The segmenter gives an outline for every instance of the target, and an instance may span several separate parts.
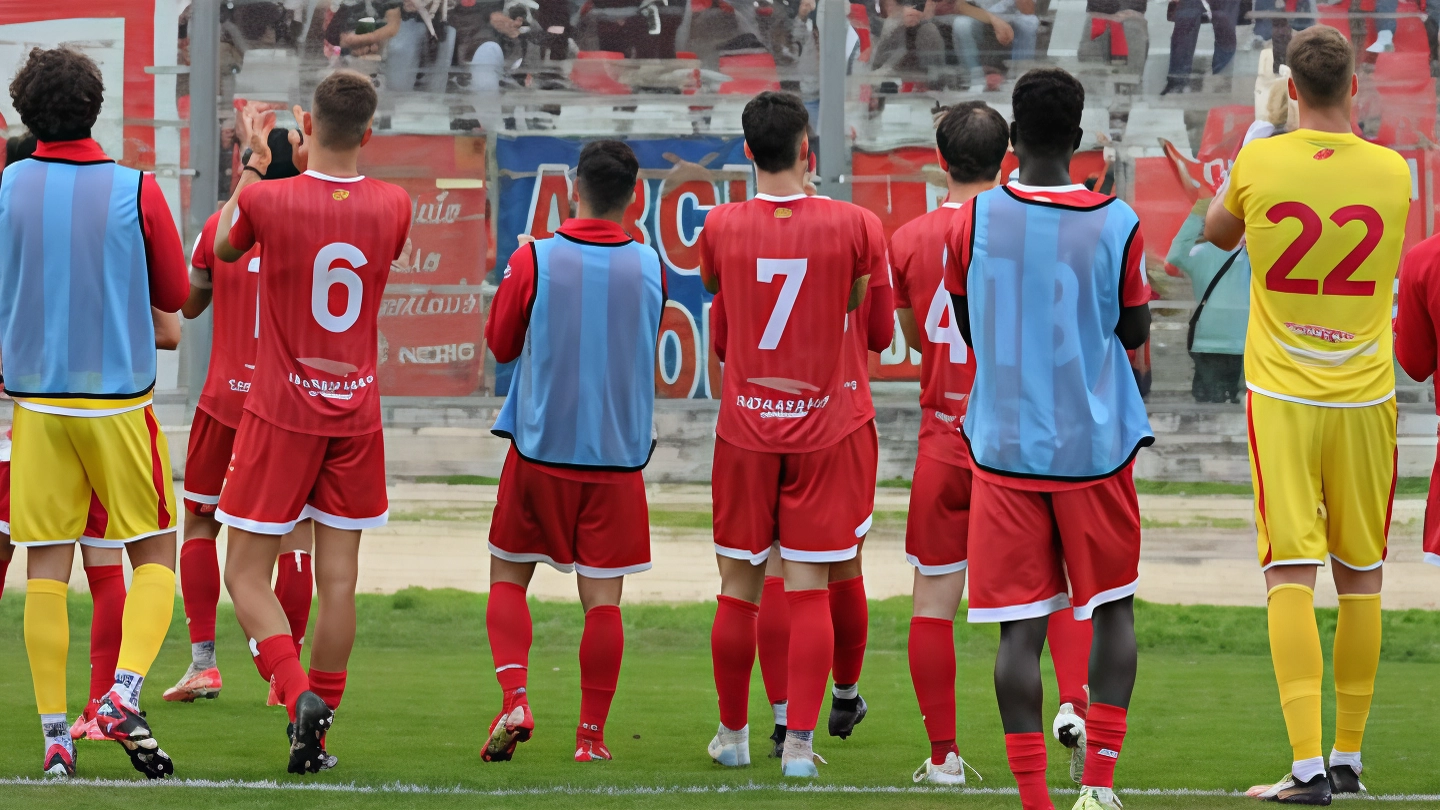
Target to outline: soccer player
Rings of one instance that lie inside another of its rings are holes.
[[[29,547],[25,637],[45,740],[44,771],[57,776],[74,775],[75,752],[66,721],[65,671],[69,638],[66,595],[76,539],[83,535],[93,496],[98,498],[107,515],[101,544],[126,548],[133,568],[131,588],[124,602],[121,641],[112,683],[94,716],[104,735],[121,743],[136,769],[153,779],[170,775],[174,769],[138,708],[142,684],[169,627],[175,586],[175,511],[167,445],[150,404],[156,371],[156,331],[151,306],[166,312],[178,311],[188,293],[182,246],[163,195],[153,176],[116,165],[89,136],[105,95],[100,69],[90,58],[68,48],[36,49],[15,77],[9,90],[23,121],[40,141],[33,157],[6,167],[0,182],[0,336],[6,391],[16,402],[11,460],[11,540]]]
[[[1251,142],[1240,151],[1225,186],[1208,208],[1204,234],[1216,246],[1232,250],[1244,235],[1253,267],[1245,362],[1250,458],[1255,491],[1259,558],[1266,578],[1272,657],[1294,760],[1290,772],[1275,785],[1252,788],[1251,795],[1286,803],[1329,805],[1332,793],[1360,792],[1361,744],[1374,688],[1381,638],[1380,593],[1395,475],[1397,418],[1390,318],[1393,285],[1401,254],[1412,182],[1406,163],[1397,153],[1359,138],[1351,130],[1352,99],[1358,88],[1352,48],[1343,35],[1329,26],[1315,26],[1295,36],[1287,55],[1290,98],[1298,100],[1299,130]],[[1321,696],[1323,661],[1312,601],[1317,569],[1329,560],[1340,604],[1333,654],[1337,727],[1328,767],[1322,755]]]
[[[525,594],[537,562],[545,562],[565,574],[573,570],[586,620],[579,648],[581,705],[574,760],[580,762],[612,759],[604,740],[604,727],[617,686],[624,643],[619,603],[625,576],[651,568],[647,501],[641,471],[653,453],[654,355],[666,295],[663,265],[654,249],[631,240],[622,227],[624,213],[632,202],[640,165],[630,147],[619,141],[601,140],[583,147],[576,168],[577,217],[565,221],[554,237],[525,244],[513,254],[491,308],[486,330],[487,342],[499,362],[520,361],[493,432],[512,441],[502,472],[490,534],[490,591],[487,607],[487,630],[504,702],[480,754],[485,761],[511,760],[518,744],[531,738],[535,727],[526,691],[532,627]]]
[[[789,776],[816,777],[812,741],[835,645],[828,586],[831,565],[853,559],[869,522],[878,450],[871,401],[859,391],[852,345],[846,339],[846,314],[860,305],[871,275],[887,273],[882,227],[874,214],[846,203],[805,195],[803,185],[809,156],[808,115],[798,97],[767,91],[750,100],[742,114],[747,154],[755,162],[758,195],[750,201],[721,205],[710,212],[700,238],[702,280],[707,290],[724,294],[729,324],[727,359],[718,421],[712,486],[721,595],[712,633],[712,652],[720,710],[720,727],[708,750],[714,760],[729,767],[749,764],[747,696],[756,650],[756,616],[772,542],[778,537],[792,622],[789,647],[787,731],[781,771]]]
[[[1407,374],[1418,382],[1434,377],[1437,366],[1437,346],[1440,342],[1437,326],[1440,322],[1440,250],[1440,236],[1431,236],[1406,253],[1400,274],[1399,305],[1395,331],[1395,355]],[[1440,456],[1433,471],[1427,499],[1423,532],[1424,561],[1433,565],[1440,565]]]
[[[299,115],[308,150],[308,170],[298,177],[260,183],[272,159],[267,139],[272,124],[254,120],[250,148],[254,151],[235,193],[222,210],[219,222],[233,222],[230,228],[217,228],[214,250],[217,260],[236,262],[257,242],[261,245],[260,334],[251,382],[215,518],[230,528],[225,581],[264,676],[270,676],[291,718],[289,772],[311,773],[334,766],[323,739],[343,696],[356,622],[354,595],[361,531],[383,525],[388,516],[380,403],[375,381],[378,349],[377,311],[392,264],[401,258],[411,223],[411,199],[402,188],[358,174],[359,151],[370,138],[377,97],[369,78],[341,69],[317,85],[311,112]],[[308,674],[300,664],[288,618],[270,583],[282,537],[306,517],[314,519],[317,610]]]
[[[1132,599],[1138,582],[1140,520],[1131,467],[1138,449],[1153,442],[1143,402],[1124,352],[1149,338],[1148,290],[1137,216],[1125,203],[1070,182],[1070,158],[1081,141],[1084,91],[1078,80],[1059,68],[1030,70],[1015,86],[1010,138],[1020,163],[1019,180],[979,194],[956,210],[948,234],[946,280],[961,336],[974,353],[975,377],[962,430],[973,464],[969,535],[970,621],[1002,624],[994,680],[1009,759],[1025,810],[1052,808],[1046,785],[1039,660],[1051,613],[1072,609],[1077,620],[1094,619],[1089,682],[1092,698],[1085,721],[1088,743],[1078,810],[1119,807],[1112,790],[1136,668]]]
[[[219,220],[219,211],[208,218],[191,254],[191,293],[182,310],[187,319],[197,318],[215,301],[213,333],[208,371],[189,433],[183,499],[188,514],[180,554],[180,580],[192,653],[192,663],[176,685],[163,693],[164,700],[185,702],[218,697],[223,684],[215,656],[215,622],[221,584],[216,545],[220,525],[214,517],[251,380],[259,334],[260,246],[251,247],[237,262],[221,262],[214,254],[215,231]],[[306,519],[282,539],[275,591],[287,615],[298,656],[311,610],[313,527]],[[297,132],[275,128],[266,137],[272,158],[263,179],[276,180],[297,176],[305,165],[306,148]],[[277,700],[272,687],[271,706]]]

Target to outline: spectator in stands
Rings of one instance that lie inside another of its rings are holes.
[[[408,92],[418,88],[433,93],[444,93],[454,57],[456,31],[444,21],[454,0],[363,0],[343,8],[332,20],[333,38],[328,30],[326,40],[352,53],[383,45],[385,49],[385,89],[392,92]],[[362,22],[371,17],[378,23],[383,16],[383,23],[375,27]]]
[[[1171,0],[1167,14],[1174,23],[1170,47],[1169,67],[1166,85],[1161,95],[1187,91],[1190,87],[1194,57],[1200,29],[1208,13],[1214,31],[1214,46],[1211,67],[1212,75],[1224,74],[1231,68],[1237,47],[1236,28],[1240,7],[1240,0],[1208,0],[1208,4],[1203,0]]]
[[[580,51],[596,50],[623,53],[627,58],[648,59],[674,59],[676,52],[676,34],[685,16],[685,6],[688,0],[590,0],[580,22]]]
[[[1199,199],[1172,241],[1166,261],[1190,279],[1197,308],[1192,315],[1186,345],[1194,364],[1192,395],[1197,402],[1237,402],[1245,387],[1243,375],[1243,358],[1248,317],[1251,268],[1248,253],[1243,245],[1230,252],[1203,240],[1204,215],[1211,199],[1207,196]]]
[[[485,15],[483,28],[475,34],[475,49],[467,61],[470,67],[472,90],[481,93],[496,93],[501,86],[516,84],[511,77],[510,67],[524,60],[526,49],[526,38],[522,33],[527,26],[533,0],[514,0],[502,8],[499,3],[476,4]]]
[[[927,77],[936,75],[945,63],[945,43],[935,23],[927,17],[927,0],[904,0],[885,22],[871,56],[872,72],[878,74],[923,74]]]
[[[1077,57],[1081,62],[1101,62],[1123,68],[1125,73],[1132,75],[1137,83],[1142,75],[1148,51],[1148,25],[1145,19],[1147,0],[1086,0],[1086,20],[1081,31]]]
[[[1007,52],[1011,60],[1023,62],[1034,60],[1039,23],[1034,0],[982,0],[983,6],[962,1],[956,4],[957,13],[952,24],[954,49],[962,65],[966,68],[971,91],[998,90],[1003,80],[1005,69],[1003,57]],[[982,58],[984,62],[982,81]]]

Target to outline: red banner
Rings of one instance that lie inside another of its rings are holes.
[[[465,396],[483,392],[483,367],[485,350],[483,338],[483,305],[478,285],[474,292],[438,292],[419,286],[409,293],[404,286],[391,285],[383,298],[379,312],[380,349],[378,373],[382,394],[393,396]]]

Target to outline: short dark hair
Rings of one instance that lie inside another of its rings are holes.
[[[630,147],[619,140],[598,140],[586,144],[579,156],[576,174],[581,183],[579,189],[585,200],[597,214],[609,214],[628,205],[635,187],[639,170],[638,160]]]
[[[355,71],[340,70],[331,74],[319,83],[314,92],[311,111],[314,122],[314,135],[322,146],[337,149],[351,149],[359,146],[371,124],[379,101],[371,79]]]
[[[765,90],[753,98],[744,108],[741,119],[745,140],[751,152],[755,166],[760,170],[771,173],[781,172],[792,168],[799,158],[800,144],[809,124],[809,114],[799,97],[794,94]]]
[[[99,67],[92,59],[80,52],[66,47],[51,49],[32,49],[26,62],[16,74],[10,85],[11,97],[23,123],[40,141],[63,141],[89,137],[103,103],[104,85]]]
[[[996,179],[1009,146],[1009,128],[1003,117],[998,112],[981,101],[970,101],[951,106],[940,120],[936,133],[937,148],[947,164],[950,177],[957,182],[968,183]]]
[[[1286,59],[1298,92],[1308,104],[1320,107],[1330,107],[1342,103],[1350,94],[1352,78],[1355,71],[1354,52],[1348,40],[1335,28],[1324,25],[1314,25],[1295,35],[1286,53]]]
[[[1030,152],[1048,155],[1063,154],[1075,148],[1076,133],[1080,130],[1085,96],[1083,85],[1072,75],[1061,68],[1049,67],[1030,70],[1016,83],[1012,96],[1013,119],[1018,131],[1018,138]]]

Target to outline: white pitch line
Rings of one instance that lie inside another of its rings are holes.
[[[31,787],[85,787],[163,789],[167,788],[296,791],[357,794],[408,794],[415,795],[501,797],[560,795],[599,796],[699,795],[773,791],[786,793],[891,795],[898,794],[931,794],[1018,795],[1016,788],[953,788],[918,786],[855,786],[812,784],[768,784],[751,782],[729,785],[591,787],[554,786],[550,787],[481,789],[458,786],[446,787],[395,782],[376,785],[349,783],[319,783],[194,779],[175,779],[151,781],[75,778],[61,780],[24,777],[0,778],[0,786]],[[1242,791],[1146,788],[1118,790],[1122,796],[1243,797]],[[1335,800],[1360,799],[1382,801],[1440,802],[1440,794],[1366,794],[1357,796],[1336,795]]]

